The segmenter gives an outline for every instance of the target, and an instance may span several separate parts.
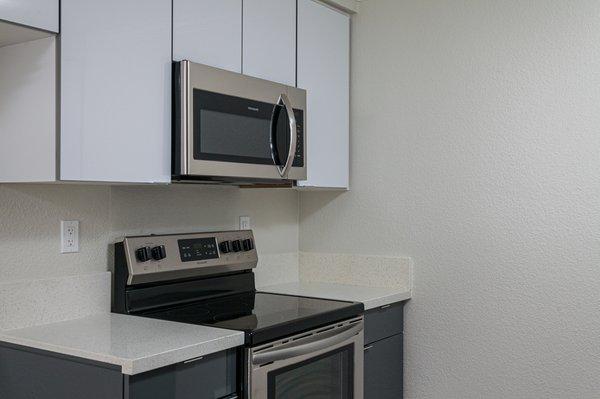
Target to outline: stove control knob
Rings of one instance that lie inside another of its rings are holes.
[[[149,260],[149,254],[148,247],[144,247],[136,249],[135,254],[136,258],[138,261],[139,262],[145,262]]]
[[[243,241],[242,243],[244,251],[249,251],[253,249],[254,249],[254,244],[252,239],[249,238],[244,240]]]
[[[232,250],[232,248],[231,241],[224,241],[219,244],[219,246],[220,252],[226,254],[231,252]]]
[[[166,258],[166,252],[164,244],[159,246],[156,246],[151,249],[151,254],[153,259],[158,261],[163,259]]]
[[[241,240],[236,240],[232,241],[232,247],[234,252],[240,252],[242,249],[242,244]]]

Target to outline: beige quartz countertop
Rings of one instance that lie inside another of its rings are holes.
[[[118,314],[106,313],[73,320],[14,330],[0,331],[0,341],[9,343],[120,366],[123,374],[133,375],[242,345],[245,341],[243,332]]]

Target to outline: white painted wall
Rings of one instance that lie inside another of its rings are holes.
[[[452,1],[364,0],[353,20],[352,49],[351,191],[346,193],[301,193],[301,251],[404,255],[414,258],[414,295],[406,310],[406,397],[419,399],[598,398],[600,390],[600,18],[600,3],[594,0],[502,1]]]

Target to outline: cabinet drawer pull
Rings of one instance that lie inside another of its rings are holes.
[[[368,345],[364,347],[364,352],[368,351],[369,350],[374,346],[372,345]]]
[[[386,304],[388,305],[384,305],[379,308],[381,309],[386,309],[391,307],[392,305],[390,304]]]
[[[205,357],[203,356],[198,356],[200,357],[193,358],[185,361],[182,363],[187,364],[192,363],[203,359]]]

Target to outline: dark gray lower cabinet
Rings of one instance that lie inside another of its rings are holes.
[[[121,375],[120,367],[8,344],[0,344],[0,398],[21,399],[55,399],[59,398],[80,399],[217,399],[235,397],[237,393],[237,351],[233,349],[213,354],[191,361],[181,363],[133,376]]]
[[[0,398],[21,399],[55,399],[59,398],[82,399],[114,399],[122,398],[123,392],[123,377],[118,367],[85,361],[78,359],[25,348],[1,345],[0,350]]]
[[[198,360],[182,363],[137,375],[125,377],[125,392],[124,399],[170,398],[177,399],[216,399],[228,397],[236,393],[237,375],[237,365],[235,349],[210,355]]]
[[[403,391],[403,334],[399,334],[370,344],[365,347],[364,360],[365,376],[364,374],[365,399],[401,399]]]
[[[365,315],[365,341],[364,364],[364,399],[403,399],[403,309],[404,303],[396,303],[367,311]]]
[[[238,354],[236,348],[133,376],[122,375],[119,367],[34,349],[7,344],[0,344],[0,399],[55,399],[59,398],[80,399],[217,399],[238,397]],[[403,302],[367,311],[365,315],[364,399],[403,399]]]
[[[369,310],[365,314],[365,343],[370,343],[398,334],[403,333],[403,313],[404,303],[400,302]]]

